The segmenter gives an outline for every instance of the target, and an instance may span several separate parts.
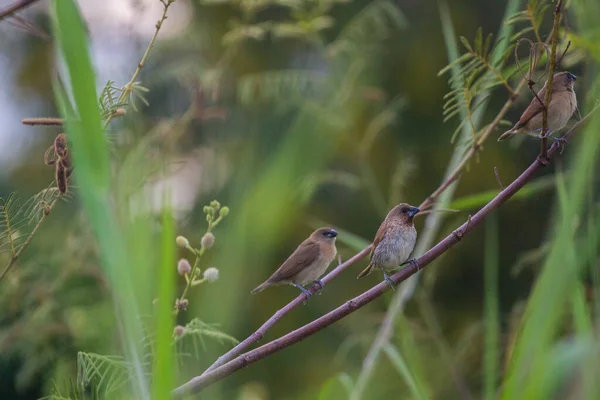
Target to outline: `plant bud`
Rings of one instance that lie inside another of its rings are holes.
[[[175,337],[179,337],[183,336],[185,329],[183,326],[179,325],[177,325],[176,327],[175,325],[174,331],[173,333]]]
[[[225,206],[224,207],[220,209],[220,215],[221,217],[225,217],[229,214],[230,210],[229,207]]]
[[[177,310],[179,311],[183,311],[186,310],[189,303],[190,302],[186,299],[176,299],[175,305]]]
[[[188,260],[184,258],[180,259],[177,265],[177,270],[179,274],[179,275],[184,276],[189,273],[191,272],[192,268]]]
[[[205,269],[203,276],[208,282],[212,283],[218,280],[219,278],[219,270],[216,268],[212,267]]]
[[[207,232],[202,238],[201,243],[203,248],[208,249],[209,249],[213,246],[215,241],[215,237],[211,232]]]
[[[189,242],[187,238],[183,236],[177,236],[176,240],[176,244],[180,247],[182,248],[186,248],[189,246]]]

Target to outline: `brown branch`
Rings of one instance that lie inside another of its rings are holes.
[[[228,352],[217,359],[202,375],[202,376],[232,360],[241,354],[250,346],[263,338],[266,332],[282,318],[291,311],[307,300],[305,294],[302,293],[288,304],[279,310],[251,335],[241,342]],[[344,262],[340,264],[322,279],[323,284],[327,284],[334,279],[346,269],[367,255],[371,248],[371,245]],[[320,290],[320,286],[316,284],[309,289],[309,293],[313,294]]]
[[[382,282],[360,295],[348,301],[336,309],[300,328],[295,330],[256,349],[241,355],[229,362],[190,380],[185,384],[175,389],[171,394],[176,398],[199,392],[207,386],[230,375],[236,371],[260,360],[276,352],[301,341],[336,322],[379,297],[390,289],[386,282]],[[550,162],[559,150],[558,144],[554,143],[549,150],[545,159],[539,157],[518,177],[514,181],[478,212],[427,252],[416,260],[420,270],[445,253],[483,222],[490,213],[508,200],[530,181],[542,169]],[[407,279],[418,271],[416,265],[410,264],[390,277],[396,285]],[[564,139],[568,140],[574,132],[586,119],[591,113],[572,127],[570,131],[565,134]],[[304,294],[293,301],[298,304],[302,301]],[[367,252],[365,250],[352,258],[357,258],[361,254]],[[336,270],[340,269],[340,265]]]
[[[544,102],[544,106],[542,109],[543,116],[542,125],[542,136],[540,158],[546,158],[547,154],[547,144],[548,124],[548,109],[551,99],[553,77],[556,65],[556,56],[558,37],[558,33],[561,15],[562,0],[558,0],[555,9],[551,45],[550,64],[545,96]]]
[[[46,117],[38,117],[36,118],[26,118],[21,121],[22,124],[27,125],[33,125],[31,126],[37,125],[60,126],[62,126],[64,122],[62,118]]]
[[[442,184],[428,197],[419,205],[420,210],[424,210],[432,206],[438,197],[449,187],[456,181],[471,158],[482,145],[487,138],[495,129],[505,115],[516,101],[517,95],[511,95],[496,117],[487,128],[477,141],[468,151],[463,159]],[[301,294],[278,311],[256,331],[228,352],[217,359],[201,376],[202,376],[215,369],[232,360],[253,344],[259,341],[271,327],[277,323],[281,318],[304,302],[306,298],[305,294]],[[369,246],[334,269],[322,279],[323,283],[327,284],[346,269],[366,256],[371,248],[371,244]],[[314,285],[308,290],[312,295],[320,289],[320,285]],[[519,93],[523,86],[524,82],[521,82],[514,92]]]
[[[1,21],[6,18],[17,12],[18,12],[32,4],[38,1],[39,0],[20,0],[8,6],[1,10],[0,11],[0,21]]]

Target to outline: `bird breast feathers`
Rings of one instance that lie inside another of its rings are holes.
[[[382,266],[386,268],[395,268],[402,263],[407,260],[414,247],[417,235],[414,226],[408,226],[398,225],[385,233],[379,242],[371,257],[374,264],[378,266]]]

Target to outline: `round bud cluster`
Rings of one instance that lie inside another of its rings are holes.
[[[203,276],[208,282],[212,283],[218,280],[219,278],[219,270],[216,268],[212,267],[205,269]]]
[[[187,274],[191,273],[192,268],[188,260],[184,258],[180,259],[177,265],[177,270],[179,274],[179,275],[184,276]]]
[[[225,217],[229,214],[230,210],[229,207],[225,206],[224,207],[220,209],[220,215],[221,217]]]
[[[176,299],[175,306],[178,311],[182,311],[186,310],[189,303],[190,302],[186,299]]]

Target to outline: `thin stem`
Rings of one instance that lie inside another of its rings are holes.
[[[207,386],[232,374],[236,371],[260,360],[278,351],[288,347],[308,337],[338,321],[379,297],[390,289],[386,282],[382,282],[369,290],[343,304],[334,310],[303,326],[250,352],[241,355],[229,362],[211,370],[175,389],[171,394],[176,398],[182,398],[187,395],[199,392]],[[554,143],[548,152],[546,159],[537,158],[523,173],[486,205],[459,227],[424,254],[416,260],[421,270],[449,250],[477,227],[496,209],[507,201],[528,183],[542,169],[550,162],[559,151],[558,143]],[[397,284],[406,280],[418,271],[415,265],[411,264],[390,277]],[[577,124],[563,137],[568,140],[580,126],[587,117]],[[303,295],[295,300],[301,299]]]
[[[43,223],[51,212],[56,203],[59,199],[55,199],[48,207],[46,207],[41,218],[40,219],[21,247],[13,255],[8,263],[5,268],[0,275],[0,281],[2,281],[5,276],[10,270],[16,262],[22,253],[25,249],[29,245]]]
[[[532,26],[535,35],[538,42],[542,42],[541,36],[540,36],[538,28],[536,25],[533,13],[530,5],[528,3],[527,8],[527,14]]]
[[[462,160],[448,177],[418,208],[425,209],[431,207],[440,194],[444,192],[454,181],[456,181],[472,157],[481,147],[487,138],[491,134],[513,105],[517,98],[515,94],[509,98],[504,105],[495,118],[486,129],[483,134],[479,136],[474,146],[469,149]],[[524,82],[522,80],[517,88],[516,87],[515,93],[519,93],[523,86]]]
[[[39,125],[58,126],[62,126],[64,122],[62,118],[46,117],[39,117],[37,118],[26,118],[21,121],[22,124],[27,125]]]
[[[164,7],[162,16],[161,17],[156,24],[156,30],[147,48],[129,82],[125,85],[117,102],[120,103],[124,102],[134,90],[134,85],[141,71],[144,66],[155,43],[163,23],[167,18],[168,7],[177,0],[160,0]],[[107,117],[105,124],[105,129],[113,118],[113,113]]]
[[[183,291],[180,297],[180,301],[181,300],[185,299],[185,297],[194,280],[196,270],[199,268],[200,260],[201,257],[204,253],[205,249],[201,248],[197,253],[194,249],[194,254],[196,255],[196,259],[189,275],[189,279],[186,279],[186,286]],[[178,314],[180,310],[176,309],[176,314]]]
[[[540,157],[545,158],[547,154],[547,146],[548,120],[548,107],[550,103],[552,90],[553,78],[556,65],[556,56],[558,37],[558,33],[561,15],[562,0],[558,0],[555,8],[553,29],[552,33],[551,48],[549,74],[547,82],[544,102],[544,106],[542,109],[543,116],[542,125],[542,140]]]
[[[6,18],[17,12],[18,12],[32,4],[38,1],[39,0],[22,0],[16,2],[11,5],[8,6],[2,10],[0,10],[0,21],[1,21]]]

